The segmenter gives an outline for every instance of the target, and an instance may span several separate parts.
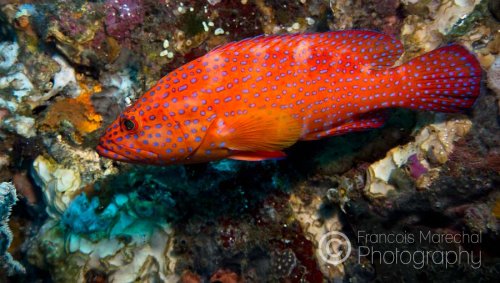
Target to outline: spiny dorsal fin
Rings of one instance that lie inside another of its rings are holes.
[[[349,56],[356,64],[363,65],[368,65],[373,68],[380,67],[392,67],[404,52],[402,43],[398,40],[388,35],[373,31],[357,30],[351,30],[349,31],[345,31],[333,32],[336,43],[334,45],[334,49],[341,53],[342,57]]]
[[[404,51],[402,43],[398,40],[390,36],[378,32],[363,30],[347,30],[345,31],[336,31],[320,33],[293,34],[264,36],[260,36],[226,44],[215,49],[210,52],[211,55],[231,56],[234,52],[241,53],[247,52],[256,53],[277,54],[281,59],[284,50],[294,50],[298,47],[305,47],[312,51],[315,49],[323,49],[327,51],[333,51],[332,60],[340,57],[344,58],[348,55],[355,64],[363,65],[367,65],[373,68],[382,67],[389,67],[394,65],[396,61],[400,58]]]

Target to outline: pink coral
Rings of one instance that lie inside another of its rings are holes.
[[[144,12],[142,0],[107,0],[105,3],[105,8],[107,12],[105,19],[106,30],[107,34],[119,40],[122,40],[130,37],[131,32],[135,27],[143,22],[144,16]]]

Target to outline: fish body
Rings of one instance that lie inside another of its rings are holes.
[[[228,158],[243,160],[260,160],[285,157],[282,150],[301,140],[313,140],[383,126],[387,109],[397,107],[444,112],[457,112],[471,107],[480,92],[481,68],[475,57],[462,46],[452,45],[432,51],[398,66],[393,66],[403,53],[403,46],[399,41],[381,33],[355,30],[308,34],[284,35],[252,38],[222,46],[166,75],[114,121],[101,138],[97,151],[103,156],[120,161],[149,164],[197,163]]]

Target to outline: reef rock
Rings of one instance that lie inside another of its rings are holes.
[[[329,237],[338,235],[337,233],[342,231],[342,225],[338,216],[324,217],[320,216],[319,212],[323,204],[322,198],[313,195],[312,199],[305,203],[296,195],[291,195],[290,202],[295,217],[299,222],[302,228],[310,241],[314,243],[316,259],[324,277],[333,280],[343,280],[345,272],[342,258],[343,254],[335,254],[331,249],[341,250],[340,246],[347,247],[351,243],[346,242],[347,238],[336,238],[338,246],[332,248]],[[346,251],[348,249],[342,249]]]
[[[481,0],[472,0],[470,1],[406,1],[407,4],[406,9],[412,13],[405,20],[401,34],[405,42],[413,43],[407,46],[412,49],[420,47],[422,52],[426,52],[436,48],[442,44],[443,40],[452,30],[455,25],[460,24],[459,21],[465,19],[467,15],[471,14],[476,6],[480,4]]]
[[[493,64],[491,66],[489,70],[487,79],[488,87],[494,91],[496,95],[498,100],[500,101],[500,57],[498,54]],[[500,102],[499,104],[499,109],[500,107]],[[500,116],[500,111],[499,114]]]

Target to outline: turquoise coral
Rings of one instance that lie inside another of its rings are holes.
[[[73,200],[62,216],[62,223],[73,232],[79,234],[92,234],[100,231],[104,231],[109,227],[117,213],[118,207],[112,203],[106,209],[100,213],[96,212],[100,205],[99,199],[95,196],[89,201],[86,195],[82,193]]]

